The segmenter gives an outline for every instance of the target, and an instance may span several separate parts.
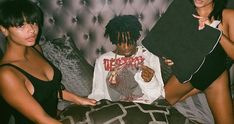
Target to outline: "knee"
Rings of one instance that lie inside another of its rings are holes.
[[[176,103],[179,99],[180,98],[176,96],[168,95],[170,94],[166,92],[166,89],[165,92],[165,98],[170,105],[172,105],[176,104]]]
[[[190,92],[193,88],[191,84],[189,82],[184,84],[180,83],[176,78],[177,77],[172,77],[167,83],[165,86],[165,99],[172,105],[176,104],[179,100],[185,96],[186,96],[186,94]]]

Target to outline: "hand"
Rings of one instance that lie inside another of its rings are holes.
[[[79,105],[89,105],[93,106],[96,105],[96,100],[82,97],[79,96],[66,90],[64,90],[62,91],[64,100],[72,102]]]
[[[147,66],[143,65],[142,64],[141,69],[142,71],[141,76],[145,82],[147,82],[151,81],[151,80],[153,77],[155,73],[155,71]]]
[[[169,66],[175,65],[174,64],[174,62],[170,59],[166,59],[168,58],[163,57],[164,61],[165,64]]]
[[[97,102],[96,100],[87,98],[79,97],[79,99],[77,103],[75,104],[84,105],[88,105],[95,106]]]
[[[198,18],[199,23],[198,30],[203,30],[201,29],[205,28],[205,24],[208,25],[209,25],[211,24],[211,20],[207,17],[203,17],[196,15],[193,14],[193,18],[194,16],[197,20]]]
[[[165,59],[164,62],[166,64],[169,66],[175,65],[174,64],[174,62],[173,61],[169,59]]]

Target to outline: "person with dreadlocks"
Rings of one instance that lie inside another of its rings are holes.
[[[149,104],[161,96],[164,97],[164,86],[163,81],[161,76],[161,72],[159,58],[151,53],[146,49],[142,46],[137,46],[137,41],[139,38],[142,27],[139,21],[136,16],[130,15],[124,15],[120,16],[117,16],[110,20],[108,24],[106,25],[105,36],[109,38],[112,44],[116,45],[116,50],[108,52],[102,55],[96,60],[94,72],[93,83],[93,88],[91,93],[89,97],[97,100],[106,99],[113,101],[129,101],[138,102],[142,103]]]

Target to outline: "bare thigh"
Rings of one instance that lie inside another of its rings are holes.
[[[177,78],[173,75],[167,82],[167,84],[165,86],[165,96],[167,101],[172,105],[173,105],[177,102],[188,93],[194,88],[192,86],[189,82],[184,84],[180,83]]]
[[[228,78],[228,74],[226,70],[225,72],[216,79],[204,92],[205,92],[208,102],[209,105],[214,117],[215,121],[216,124],[234,124],[234,118],[232,102],[229,85]]]

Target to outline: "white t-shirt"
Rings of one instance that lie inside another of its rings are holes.
[[[94,72],[92,93],[87,97],[92,98],[97,100],[106,99],[114,101],[131,101],[149,104],[161,96],[165,96],[164,88],[164,84],[162,79],[160,65],[159,58],[151,53],[142,46],[138,46],[136,54],[135,54],[130,57],[125,57],[121,55],[118,55],[113,52],[108,52],[102,55],[96,60]],[[155,71],[155,75],[153,77],[150,82],[146,82],[142,79],[141,74],[141,69],[138,67],[142,64],[149,67]],[[111,71],[118,66],[122,68],[118,72],[118,85],[112,85],[108,80]]]

